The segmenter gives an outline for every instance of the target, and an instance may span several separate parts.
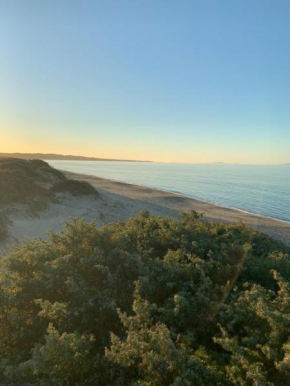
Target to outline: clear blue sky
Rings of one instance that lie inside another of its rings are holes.
[[[252,163],[281,163],[290,161],[290,0],[174,0],[77,0],[1,0],[0,5],[0,70],[1,84],[0,93],[1,133],[0,151],[53,152],[117,158],[150,159],[164,161],[197,162],[218,161]]]

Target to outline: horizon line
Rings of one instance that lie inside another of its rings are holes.
[[[29,153],[15,152],[11,153],[7,152],[1,152],[0,157],[6,157],[17,158],[17,156],[24,156],[27,160],[31,156],[40,156],[39,158],[46,160],[63,161],[94,161],[98,162],[102,161],[115,162],[129,162],[152,163],[164,163],[187,164],[214,164],[243,165],[280,166],[289,166],[290,162],[282,163],[246,163],[236,162],[214,161],[195,162],[179,161],[163,161],[145,160],[125,159],[111,158],[107,158],[91,156],[87,156],[67,154],[49,153],[41,153],[37,152]],[[46,159],[43,157],[54,157]]]

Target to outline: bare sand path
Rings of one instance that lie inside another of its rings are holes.
[[[227,222],[232,223],[242,221],[243,223],[259,230],[278,240],[290,245],[290,223],[285,222],[232,209],[226,208],[213,204],[204,202],[176,194],[162,191],[141,186],[104,179],[93,176],[68,172],[64,172],[67,177],[80,180],[85,180],[91,184],[101,193],[120,203],[121,206],[132,206],[132,210],[130,211],[132,215],[143,209],[148,209],[153,215],[166,215],[177,219],[181,212],[186,212],[193,210],[203,214],[205,218],[212,221]]]

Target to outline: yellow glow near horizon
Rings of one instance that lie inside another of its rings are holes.
[[[174,153],[169,152],[164,149],[160,152],[156,149],[131,149],[130,147],[127,149],[118,148],[118,146],[114,146],[114,150],[101,149],[99,148],[94,151],[86,151],[86,146],[81,146],[77,145],[67,147],[55,145],[54,146],[42,144],[38,146],[34,146],[24,143],[18,144],[16,145],[8,141],[7,141],[5,145],[0,144],[0,153],[28,153],[57,154],[90,157],[113,159],[119,159],[160,162],[194,163],[204,163],[217,162],[234,163],[257,164],[275,164],[286,163],[288,159],[274,160],[266,155],[254,157],[255,156],[240,157],[239,154],[232,152],[221,154],[217,151],[214,155],[210,152],[204,151],[202,149],[192,155],[177,151]]]
[[[10,130],[1,130],[1,135],[0,152],[5,153],[48,153],[112,159],[145,160],[159,162],[202,163],[213,162],[237,163],[254,164],[278,164],[290,162],[288,155],[287,146],[280,152],[267,142],[264,146],[249,142],[233,147],[220,143],[216,144],[211,142],[200,144],[185,143],[181,142],[177,144],[167,138],[165,143],[151,143],[147,138],[147,141],[128,140],[126,139],[122,140],[106,138],[105,139],[87,138],[80,133],[77,135],[69,135],[67,131],[47,130],[31,130],[24,128],[21,130],[11,126]]]

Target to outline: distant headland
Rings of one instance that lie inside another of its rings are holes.
[[[104,158],[88,157],[81,156],[67,155],[54,154],[32,153],[0,153],[0,157],[10,158],[27,159],[31,159],[52,160],[63,160],[84,161],[102,161],[123,162],[153,162],[151,161],[128,160],[126,159],[108,159]]]

